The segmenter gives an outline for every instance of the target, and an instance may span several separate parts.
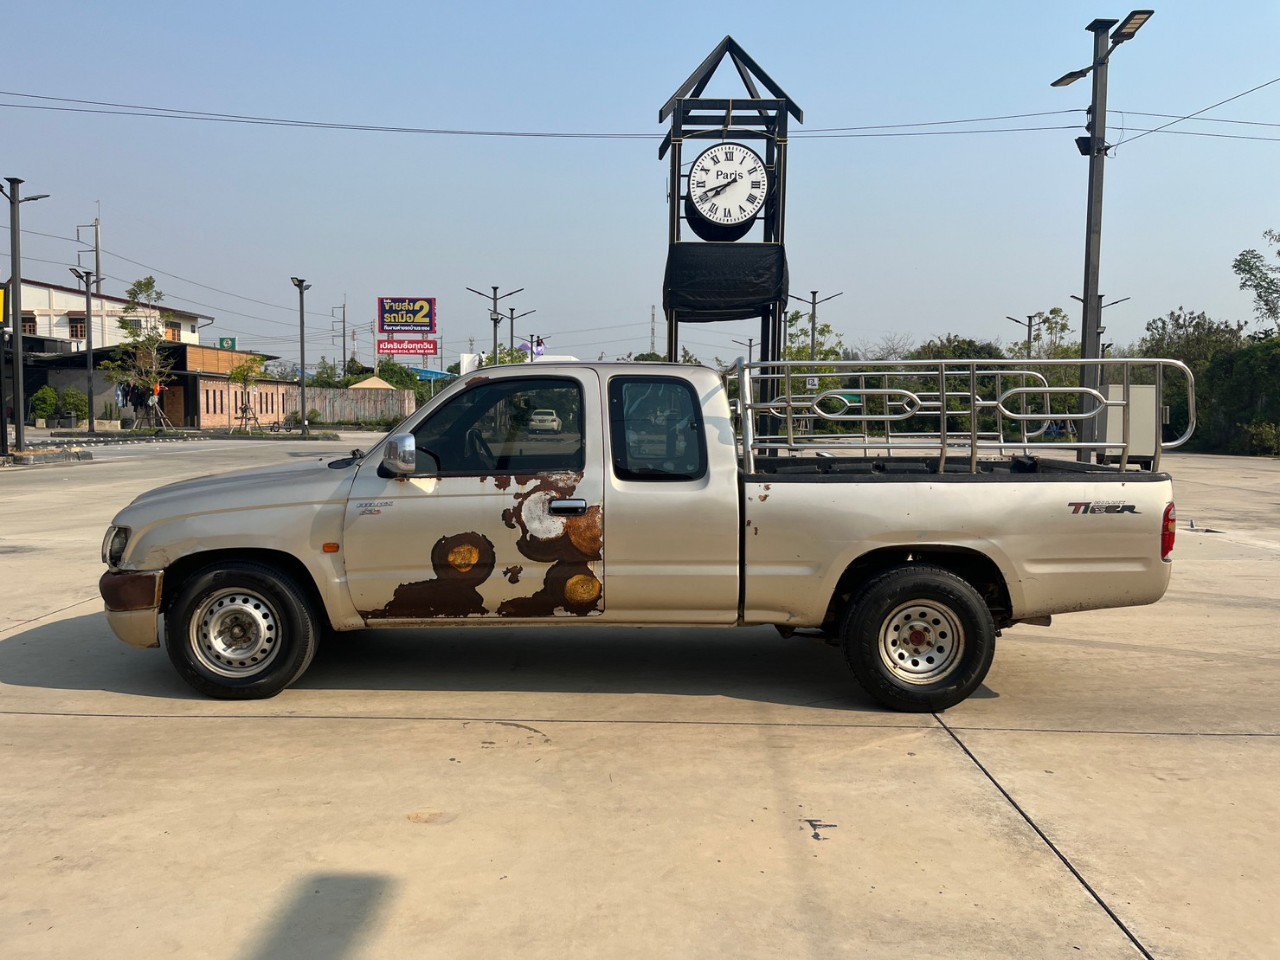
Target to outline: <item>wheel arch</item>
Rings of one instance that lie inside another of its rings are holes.
[[[329,623],[326,608],[312,573],[301,560],[287,552],[263,548],[237,548],[202,551],[181,557],[166,568],[163,580],[161,610],[167,611],[186,583],[193,575],[207,568],[235,562],[252,563],[279,570],[289,576],[303,592],[312,609],[312,615],[324,623]]]
[[[927,564],[947,570],[971,585],[985,601],[998,630],[1012,623],[1012,602],[1006,578],[995,561],[978,550],[952,545],[912,545],[883,547],[861,555],[848,565],[838,580],[824,617],[823,629],[830,635],[836,635],[843,612],[862,586],[889,569],[917,564]]]

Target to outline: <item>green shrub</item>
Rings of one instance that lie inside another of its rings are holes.
[[[296,427],[300,425],[301,419],[300,414],[296,411],[288,411],[283,418],[283,422],[287,425]]]
[[[74,387],[67,387],[61,393],[59,400],[59,408],[64,414],[76,417],[78,421],[84,422],[88,419],[90,407],[86,394]]]
[[[1275,456],[1280,455],[1280,424],[1264,422],[1256,422],[1241,426],[1238,443],[1239,451],[1247,455],[1264,456]]]
[[[59,398],[56,390],[47,385],[42,387],[33,394],[31,401],[32,416],[36,419],[48,419],[53,417],[59,406]]]

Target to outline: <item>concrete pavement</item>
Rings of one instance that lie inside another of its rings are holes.
[[[131,651],[109,635],[96,594],[99,541],[112,513],[142,489],[167,480],[324,451],[316,443],[219,441],[120,449],[93,461],[0,470],[0,753],[1,935],[4,956],[279,958],[478,957],[1268,957],[1280,954],[1280,930],[1269,910],[1279,883],[1280,661],[1269,633],[1280,606],[1280,461],[1171,456],[1181,518],[1171,594],[1154,607],[1059,617],[1052,627],[1006,631],[984,690],[938,718],[883,713],[858,693],[837,650],[763,630],[502,631],[489,628],[353,636],[327,646],[298,685],[270,701],[234,705],[197,698],[177,679],[162,651]]]

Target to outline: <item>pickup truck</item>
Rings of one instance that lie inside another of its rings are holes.
[[[841,646],[858,683],[884,707],[907,711],[939,711],[966,699],[985,680],[1000,630],[1021,623],[1048,625],[1052,614],[1156,602],[1170,581],[1175,515],[1171,477],[1125,463],[1131,425],[1126,403],[1132,361],[1099,361],[1126,389],[1100,391],[1052,385],[1050,377],[1003,360],[870,365],[739,364],[733,375],[685,364],[531,363],[487,368],[461,377],[365,452],[191,479],[143,493],[113,519],[101,551],[108,570],[99,580],[111,630],[127,645],[160,647],[191,687],[214,698],[269,698],[296,681],[309,665],[321,635],[380,628],[501,624],[557,628],[614,625],[775,625],[785,635],[804,630]],[[1046,427],[1065,418],[1087,422],[1106,412],[1119,441],[1048,442]],[[531,420],[543,410],[556,410],[560,431],[531,442]],[[1158,383],[1177,362],[1152,361]],[[1088,462],[1107,453],[1118,466]]]

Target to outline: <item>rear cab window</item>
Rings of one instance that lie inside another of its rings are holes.
[[[698,481],[707,473],[707,451],[700,404],[691,384],[676,377],[626,375],[611,378],[608,385],[608,400],[612,470],[619,480],[658,482]]]

